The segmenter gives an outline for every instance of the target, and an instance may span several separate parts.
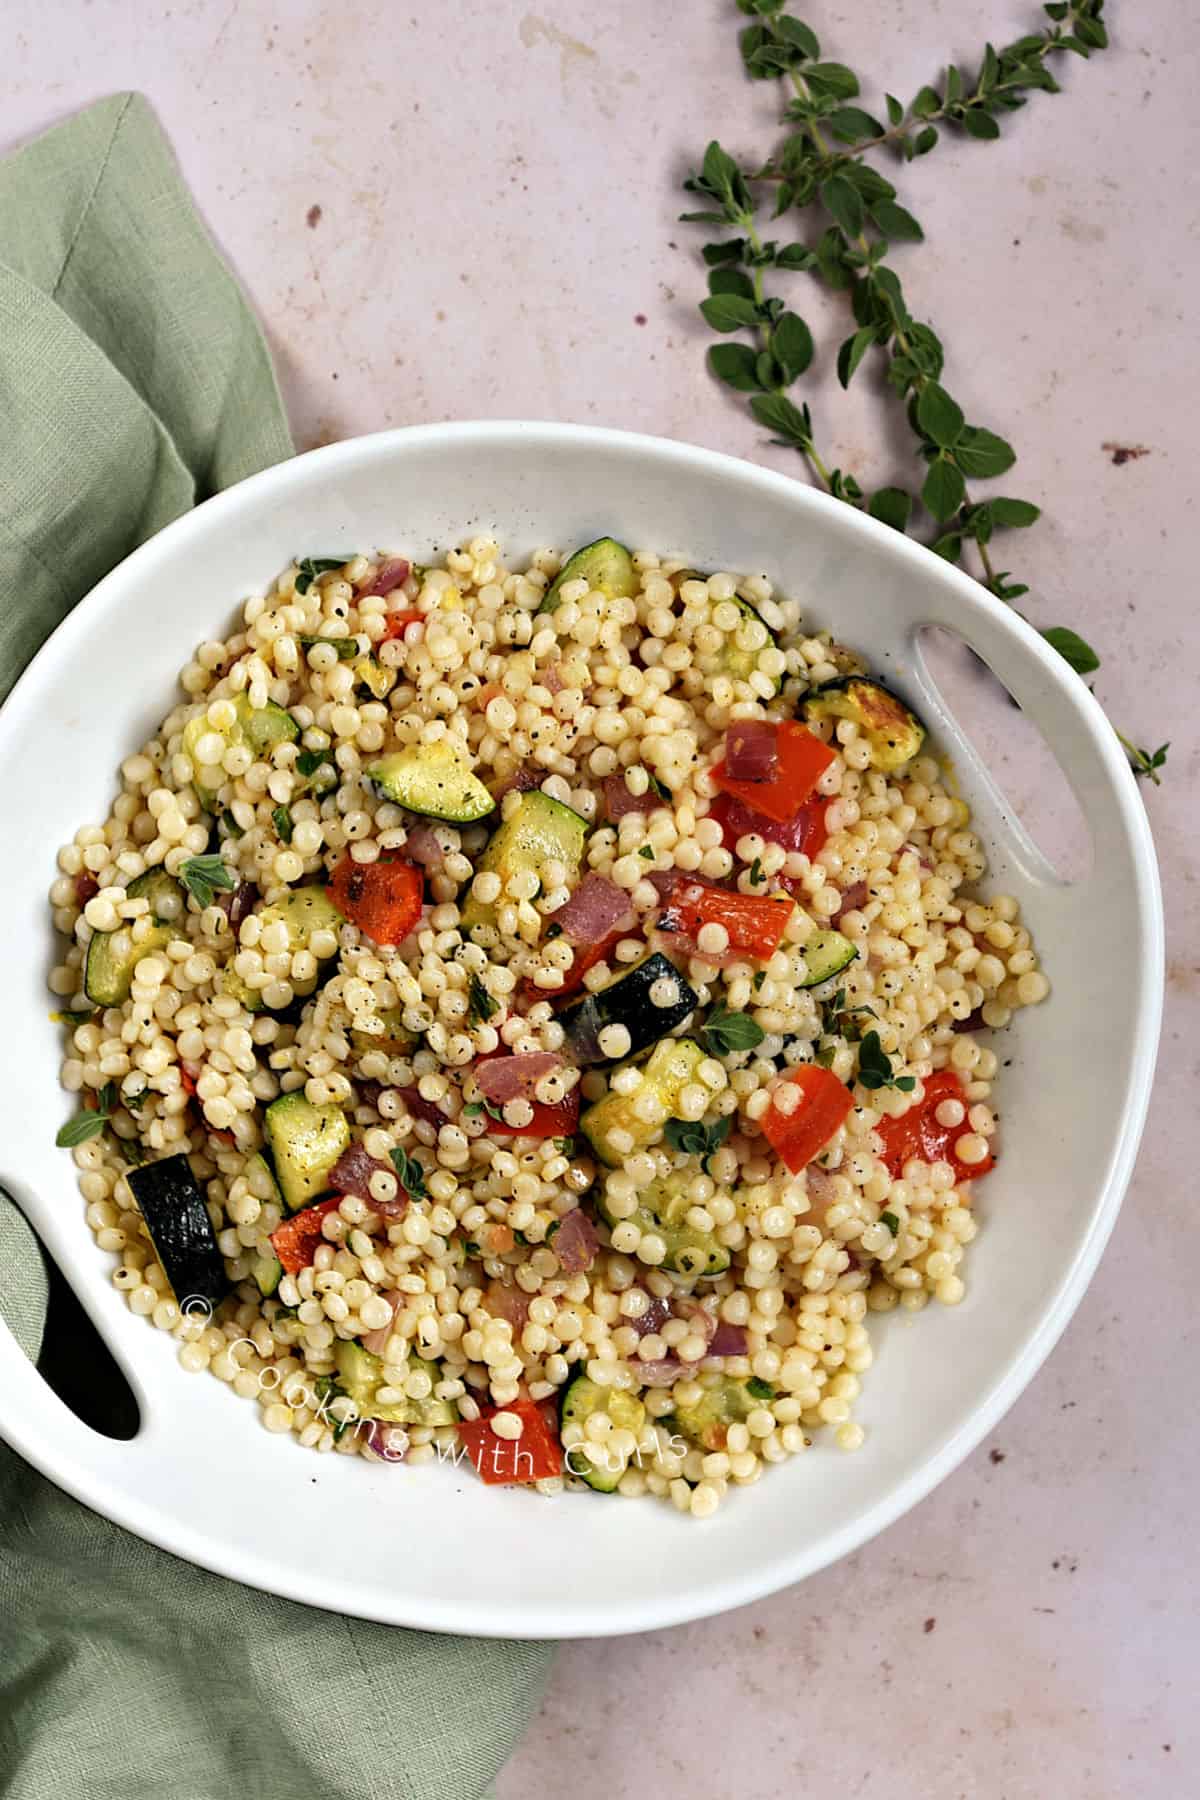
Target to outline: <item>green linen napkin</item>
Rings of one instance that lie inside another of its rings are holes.
[[[244,1588],[160,1552],[69,1499],[0,1444],[0,1789],[8,1800],[228,1800],[478,1800],[525,1726],[552,1653],[546,1644],[476,1640],[403,1631],[330,1615]],[[118,95],[94,106],[0,163],[0,405],[6,425],[0,450],[0,696],[6,694],[31,654],[83,594],[137,544],[212,492],[292,453],[268,352],[256,323],[199,221],[148,105],[136,95]],[[0,1194],[0,1298],[5,1318],[31,1357],[39,1355],[48,1283],[36,1240],[14,1205]]]

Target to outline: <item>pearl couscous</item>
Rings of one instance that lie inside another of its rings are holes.
[[[872,1354],[870,1315],[962,1300],[965,1249],[977,1232],[971,1183],[993,1166],[997,1057],[987,1036],[1048,991],[1015,899],[981,895],[984,855],[915,718],[761,575],[700,574],[680,559],[600,541],[567,562],[549,548],[510,570],[496,541],[478,536],[431,567],[361,556],[302,560],[246,605],[233,636],[200,644],[158,733],[124,763],[111,813],[60,850],[49,902],[68,947],[50,979],[67,1031],[61,1083],[83,1106],[59,1136],[72,1150],[90,1225],[132,1310],[175,1338],[184,1368],[209,1371],[260,1408],[263,1425],[318,1451],[413,1463],[470,1458],[484,1479],[654,1495],[699,1518],[826,1429],[848,1451],[864,1441],[853,1412]]]

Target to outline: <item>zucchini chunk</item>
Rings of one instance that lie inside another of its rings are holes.
[[[834,929],[816,929],[802,947],[808,972],[802,987],[813,988],[842,971],[859,956],[857,947],[850,939]]]
[[[815,688],[804,700],[803,708],[806,719],[844,718],[858,724],[870,749],[872,765],[883,772],[891,772],[907,764],[919,751],[926,735],[925,726],[906,704],[878,682],[857,676],[850,676]]]
[[[282,1265],[273,1250],[265,1254],[260,1253],[256,1256],[251,1275],[260,1293],[264,1298],[272,1296],[276,1292],[283,1273]],[[267,1159],[261,1153],[257,1153],[247,1161],[245,1172],[247,1177],[253,1168],[260,1180],[264,1179],[271,1186],[270,1202],[278,1206],[282,1212],[286,1210],[274,1173]]]
[[[611,537],[602,537],[579,549],[570,556],[547,591],[538,609],[539,613],[553,613],[561,603],[560,590],[565,583],[579,579],[587,579],[590,591],[599,591],[609,598],[633,597],[638,591],[638,578],[628,549]]]
[[[267,1107],[264,1120],[267,1137],[273,1154],[276,1179],[288,1211],[295,1212],[328,1190],[327,1176],[351,1141],[351,1128],[341,1108],[333,1103],[315,1107],[298,1089],[280,1096]]]
[[[373,656],[368,655],[359,658],[353,665],[356,678],[377,701],[387,697],[396,681],[396,672],[380,662]]]
[[[361,655],[361,645],[357,636],[328,637],[319,635],[311,636],[301,635],[298,641],[305,652],[318,645],[326,644],[335,649],[338,661],[350,661]]]
[[[129,1169],[126,1177],[176,1299],[182,1304],[199,1300],[212,1310],[225,1298],[230,1286],[203,1192],[185,1155],[179,1154]]]
[[[599,1044],[599,1033],[608,1025],[624,1025],[630,1041],[621,1056],[636,1056],[665,1036],[675,1031],[698,1005],[698,997],[663,952],[655,951],[598,991],[588,994],[558,1014],[571,1056],[581,1068],[610,1060]],[[650,994],[656,982],[665,979],[673,982],[679,998],[667,1007],[656,1004]]]
[[[540,879],[543,863],[553,859],[566,865],[568,885],[574,885],[579,873],[588,824],[575,810],[536,789],[522,794],[516,807],[494,832],[476,866],[476,873],[493,872],[500,876],[502,888],[512,874],[532,870]],[[471,893],[461,909],[461,927],[465,935],[480,926],[496,926],[496,904],[480,902]]]
[[[336,932],[345,919],[324,886],[310,885],[292,890],[281,900],[257,913],[263,927],[274,922],[283,923],[288,933],[288,947],[291,952],[311,947],[312,938],[318,930]],[[264,1009],[263,990],[250,987],[232,967],[227,967],[222,974],[222,991],[236,999],[249,1011],[256,1012]],[[335,958],[338,952],[336,944],[332,954]]]
[[[678,1172],[656,1179],[639,1192],[637,1208],[628,1218],[645,1233],[653,1233],[663,1238],[667,1251],[661,1266],[671,1272],[693,1279],[709,1278],[721,1274],[730,1266],[731,1256],[713,1232],[699,1231],[687,1223],[686,1215],[694,1204],[689,1192],[692,1176],[691,1172]],[[608,1210],[602,1192],[597,1196],[597,1210],[610,1228],[622,1222]]]
[[[224,770],[217,765],[201,766],[196,753],[202,737],[214,732],[225,740],[227,746],[244,743],[258,758],[268,756],[276,744],[295,740],[299,735],[299,727],[295,719],[283,708],[272,702],[259,709],[252,708],[246,694],[240,694],[234,703],[237,716],[233,725],[219,732],[208,722],[206,706],[188,723],[183,732],[181,748],[193,764],[193,786],[202,807],[209,812],[219,812],[219,791],[226,778]],[[206,783],[201,779],[204,772],[209,774],[210,782]],[[212,777],[217,777],[215,785],[211,785]]]
[[[384,1364],[380,1357],[368,1351],[358,1341],[342,1340],[337,1345],[335,1354],[340,1388],[356,1403],[361,1417],[405,1425],[435,1427],[453,1424],[457,1418],[457,1409],[451,1401],[429,1397],[422,1400],[404,1399],[395,1402],[381,1403],[377,1398],[378,1391],[384,1384]],[[442,1372],[436,1364],[416,1356],[410,1356],[404,1367],[409,1371],[425,1373],[434,1385],[442,1378]]]
[[[377,1016],[384,1030],[377,1035],[360,1028],[352,1028],[349,1035],[354,1050],[360,1056],[377,1050],[393,1057],[408,1055],[419,1045],[421,1034],[410,1030],[403,1023],[403,1007],[399,1006],[382,1010]]]
[[[632,1455],[619,1457],[604,1442],[598,1446],[603,1460],[596,1464],[585,1454],[583,1431],[587,1420],[598,1411],[606,1411],[615,1427],[630,1431],[640,1439],[646,1416],[643,1404],[624,1390],[599,1386],[584,1375],[577,1375],[564,1390],[560,1404],[560,1427],[578,1426],[581,1435],[565,1447],[567,1469],[599,1493],[612,1493],[633,1459]]]
[[[412,744],[375,762],[367,772],[381,796],[414,812],[462,824],[474,822],[493,810],[495,803],[485,786],[472,771],[466,755],[445,738],[434,744]]]
[[[659,1135],[666,1119],[672,1116],[684,1086],[692,1081],[706,1053],[696,1041],[667,1038],[658,1043],[640,1072],[640,1086],[628,1095],[611,1091],[583,1111],[579,1127],[601,1161],[612,1167],[620,1167],[635,1150],[646,1147]],[[642,1117],[642,1106],[659,1114],[655,1120]],[[647,1096],[652,1096],[657,1106],[647,1105]]]
[[[746,1421],[752,1411],[764,1404],[768,1391],[760,1399],[752,1392],[750,1382],[723,1375],[701,1375],[699,1379],[704,1388],[701,1397],[690,1406],[679,1405],[661,1422],[669,1430],[674,1430],[700,1448],[714,1452],[725,1447],[729,1425]],[[759,1386],[766,1390],[767,1383]]]
[[[183,887],[160,866],[146,871],[128,884],[127,897],[147,899],[154,924],[149,934],[136,945],[132,940],[129,924],[123,924],[111,932],[95,932],[89,943],[85,968],[84,989],[88,998],[100,1006],[119,1006],[128,996],[133,973],[138,961],[164,946],[175,936],[186,909],[186,897]]]

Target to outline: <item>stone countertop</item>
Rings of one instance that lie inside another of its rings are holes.
[[[1195,1304],[1187,1234],[1195,1202],[1198,946],[1195,624],[1193,437],[1200,387],[1190,295],[1199,272],[1200,144],[1184,63],[1200,49],[1200,29],[1186,0],[1117,8],[1118,49],[1065,70],[1063,97],[1036,97],[996,144],[949,143],[898,177],[929,241],[896,254],[910,302],[947,340],[947,380],[969,411],[1014,439],[1021,462],[1004,487],[1041,502],[1047,518],[1004,552],[1034,590],[1025,604],[1039,623],[1075,623],[1105,656],[1097,691],[1131,737],[1173,741],[1167,783],[1146,790],[1168,895],[1168,1006],[1154,1104],[1130,1197],[1095,1282],[1051,1361],[990,1440],[910,1516],[844,1562],[796,1588],[725,1618],[627,1640],[564,1646],[538,1719],[498,1782],[500,1800],[569,1787],[576,1800],[819,1793],[907,1800],[1169,1800],[1193,1791],[1200,1744],[1192,1677],[1198,1641],[1195,1495],[1200,1482]],[[248,0],[62,0],[55,9],[9,0],[1,89],[6,147],[108,91],[138,87],[158,109],[201,207],[267,325],[300,448],[385,426],[455,417],[540,417],[604,423],[689,439],[801,474],[703,370],[701,231],[678,223],[680,178],[714,134],[750,157],[771,142],[773,93],[741,79],[732,0],[442,0],[281,0],[273,7]],[[907,96],[951,53],[967,59],[1030,28],[1036,9],[1017,0],[819,0],[798,10],[838,55]],[[848,397],[812,391],[830,459],[878,483],[901,472],[881,397],[861,376]],[[1039,745],[1018,736],[1011,709],[981,694],[979,732],[1015,802],[1046,832],[1067,820]],[[799,275],[790,290],[825,346],[847,333],[839,306]]]

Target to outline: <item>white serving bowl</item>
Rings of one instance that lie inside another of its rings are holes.
[[[1084,685],[1030,627],[943,560],[859,513],[779,474],[681,444],[607,431],[531,423],[475,423],[394,431],[321,449],[255,476],[169,527],[108,576],[53,635],[0,712],[6,874],[0,899],[8,1120],[0,1171],[130,1379],[141,1406],[142,1431],[129,1443],[106,1440],[76,1421],[0,1329],[0,1431],[23,1456],[78,1499],[168,1550],[238,1580],[332,1610],[410,1626],[487,1635],[579,1636],[644,1630],[714,1613],[784,1587],[857,1547],[928,1493],[994,1426],[1034,1374],[1080,1301],[1116,1217],[1143,1126],[1159,1027],[1163,959],[1161,909],[1154,850],[1136,787],[1104,715]],[[310,1453],[263,1430],[257,1405],[179,1367],[175,1342],[129,1312],[86,1225],[71,1159],[53,1140],[71,1105],[56,1084],[62,1042],[43,980],[54,955],[46,896],[57,850],[83,822],[106,817],[120,760],[143,742],[174,702],[176,673],[200,639],[224,636],[236,607],[296,555],[397,548],[427,557],[477,532],[494,532],[514,556],[547,542],[569,548],[601,534],[686,555],[698,565],[763,572],[860,650],[923,714],[954,766],[990,858],[989,882],[1018,896],[1054,985],[1050,1002],[1023,1016],[1004,1041],[1002,1161],[980,1193],[985,1226],[970,1253],[965,1303],[872,1323],[878,1354],[858,1410],[868,1440],[854,1456],[821,1442],[697,1524],[660,1503],[486,1488],[468,1468],[395,1469]],[[1018,826],[933,687],[916,638],[926,624],[950,625],[983,657],[1042,731],[1078,797],[1093,839],[1092,874],[1074,886],[1061,883]]]

